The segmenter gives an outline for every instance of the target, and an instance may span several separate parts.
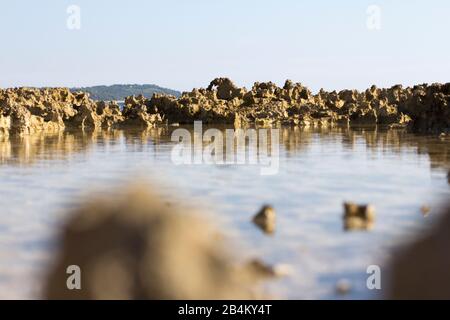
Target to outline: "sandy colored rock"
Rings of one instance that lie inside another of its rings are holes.
[[[292,266],[284,264],[269,265],[258,259],[254,259],[250,261],[244,266],[249,270],[246,271],[250,274],[254,275],[256,279],[262,279],[278,277],[283,277],[291,275],[293,272]]]
[[[118,104],[114,101],[107,103],[99,100],[96,104],[96,110],[97,114],[101,116],[101,124],[102,128],[112,128],[117,126],[122,123],[125,119],[122,113]]]
[[[256,82],[250,91],[235,86],[232,81],[226,78],[217,78],[212,81],[207,89],[195,89],[190,92],[185,92],[178,100],[173,98],[168,103],[160,98],[152,100],[152,105],[156,107],[168,122],[185,123],[190,123],[194,120],[201,120],[208,123],[226,123],[233,124],[237,114],[243,123],[270,126],[277,124],[322,127],[326,127],[339,124],[408,126],[413,130],[421,132],[436,132],[440,130],[450,130],[450,124],[448,120],[449,100],[448,85],[436,84],[404,89],[400,84],[387,89],[383,89],[373,86],[364,92],[359,92],[355,90],[347,90],[327,92],[322,89],[315,96],[305,87],[288,79],[282,89],[271,82],[262,83]]]
[[[0,115],[0,136],[8,136],[11,128],[11,120],[9,116],[6,116]]]
[[[157,124],[161,124],[163,119],[161,115],[156,112],[156,108],[151,106],[149,100],[145,98],[141,95],[135,97],[127,97],[125,101],[125,106],[122,113],[124,120],[120,125],[125,127],[144,128],[149,128],[153,127]]]
[[[245,93],[246,89],[241,89],[235,86],[233,82],[230,79],[226,78],[215,78],[210,84],[207,89],[207,90],[212,91],[213,89],[217,90],[217,98],[220,99],[227,100],[231,100],[235,98],[239,98],[238,99],[242,98]]]
[[[71,125],[84,129],[96,129],[100,128],[102,123],[101,116],[97,114],[96,110],[95,105],[89,104],[83,104],[77,108],[77,112],[71,121]]]
[[[197,217],[186,212],[176,212],[174,208],[166,206],[147,191],[149,186],[142,185],[123,191],[119,195],[91,201],[77,209],[64,229],[59,254],[50,272],[45,290],[45,297],[51,299],[245,299],[257,297],[253,286],[256,275],[248,268],[236,268],[236,262],[226,250],[222,239],[211,225]],[[82,273],[82,290],[68,290],[66,286],[67,275],[66,268],[70,265],[79,265]]]
[[[264,205],[257,214],[253,217],[253,221],[255,225],[256,225],[267,234],[271,234],[274,233],[275,229],[276,221],[276,215],[275,211],[272,207],[268,205]]]
[[[277,275],[273,267],[265,263],[258,259],[254,259],[247,263],[246,268],[249,270],[252,275],[253,273],[256,277],[265,278],[269,278],[276,277]]]
[[[348,294],[352,290],[352,286],[350,282],[346,279],[340,279],[336,284],[336,293],[340,295],[344,295]]]
[[[63,88],[47,88],[43,89],[27,88],[16,88],[12,89],[0,90],[0,113],[4,118],[7,117],[10,124],[9,129],[10,132],[22,134],[30,134],[42,131],[49,132],[61,131],[67,128],[98,129],[102,127],[107,128],[111,127],[122,122],[123,118],[119,106],[113,103],[97,102],[90,99],[87,93],[80,92],[72,93],[69,89]],[[0,127],[5,127],[4,122],[0,120]]]
[[[343,206],[344,206],[344,214],[343,218],[344,222],[344,230],[367,230],[372,229],[375,221],[375,210],[373,206],[369,204],[370,205],[359,205],[355,203],[349,202],[345,202]]]
[[[423,216],[426,217],[430,214],[431,210],[431,207],[427,205],[422,205],[424,206],[421,206],[420,210]]]
[[[386,298],[391,299],[450,299],[450,257],[449,253],[450,243],[450,205],[442,210],[443,216],[428,233],[420,237],[407,247],[399,249],[395,254],[392,263],[390,267],[391,271],[389,278],[389,286]]]
[[[115,103],[97,102],[90,99],[88,94],[83,92],[72,93],[67,88],[36,89],[30,88],[19,88],[0,90],[0,114],[6,117],[10,116],[11,124],[10,131],[24,133],[40,130],[62,130],[66,127],[95,128],[133,127],[140,128],[149,128],[168,123],[191,124],[198,119],[206,124],[231,124],[242,126],[254,124],[266,127],[282,125],[291,125],[307,127],[328,127],[336,125],[348,125],[406,127],[415,132],[432,133],[450,132],[450,84],[425,84],[404,88],[400,84],[389,88],[380,88],[373,86],[362,92],[356,90],[328,91],[321,89],[316,95],[301,84],[287,80],[282,88],[271,82],[255,83],[250,90],[238,87],[229,78],[216,78],[205,88],[196,88],[189,92],[185,92],[178,98],[168,95],[156,94],[150,99],[140,96],[126,97],[123,111]]]

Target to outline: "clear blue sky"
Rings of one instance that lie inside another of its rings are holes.
[[[0,14],[0,87],[21,86],[80,86],[121,83],[152,83],[180,90],[206,86],[213,77],[228,76],[239,85],[251,86],[254,81],[273,81],[281,85],[287,77],[317,90],[321,87],[328,89],[356,88],[361,89],[374,83],[380,86],[388,86],[398,83],[407,85],[426,82],[450,82],[450,0],[337,1],[261,0],[218,1],[212,0],[176,0],[155,1],[133,0],[27,0],[1,1]],[[377,4],[381,9],[381,31],[371,31],[366,26],[367,6]],[[67,6],[75,4],[81,8],[81,29],[77,31],[66,28]]]

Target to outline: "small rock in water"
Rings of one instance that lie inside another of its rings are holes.
[[[450,170],[447,174],[447,178],[449,185],[450,183]]]
[[[365,205],[360,205],[350,202],[344,202],[344,230],[368,230],[372,229],[374,224],[375,218],[375,210],[373,206],[369,204]]]
[[[431,208],[429,206],[425,205],[424,204],[421,208],[421,212],[424,217],[427,217],[431,211]]]
[[[276,213],[272,206],[268,205],[264,205],[261,209],[253,218],[253,222],[262,230],[266,233],[268,234],[272,234],[275,230]]]
[[[247,264],[247,267],[252,273],[257,275],[262,278],[274,277],[275,273],[272,267],[266,264],[260,260],[258,259],[254,259]]]
[[[351,283],[346,279],[342,279],[338,281],[336,285],[336,292],[339,294],[343,295],[348,294],[351,290]]]
[[[294,270],[292,266],[288,264],[277,264],[273,266],[273,270],[276,276],[279,277],[283,277],[291,275],[294,273]]]
[[[281,277],[287,276],[293,273],[291,266],[286,264],[279,264],[272,266],[265,263],[258,259],[254,259],[247,264],[247,267],[252,274],[255,274],[262,278]]]

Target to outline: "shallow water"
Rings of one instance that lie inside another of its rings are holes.
[[[268,294],[282,298],[380,298],[387,286],[386,262],[400,245],[421,234],[436,221],[438,202],[450,196],[447,174],[450,167],[450,141],[428,136],[416,136],[400,130],[353,129],[345,128],[306,130],[295,128],[282,128],[280,134],[279,172],[274,175],[262,176],[258,165],[175,165],[170,158],[174,143],[170,141],[171,132],[177,128],[159,128],[146,131],[120,131],[89,133],[42,134],[25,137],[0,138],[0,298],[39,298],[39,288],[45,268],[56,247],[55,238],[59,226],[67,215],[68,210],[86,196],[112,186],[119,186],[138,177],[148,179],[168,203],[175,201],[203,208],[240,250],[240,255],[247,258],[258,258],[270,264],[287,264],[292,269],[289,276],[267,283],[264,288]],[[373,230],[346,232],[342,227],[342,204],[345,200],[374,204],[377,214]],[[265,203],[273,205],[277,213],[277,228],[274,235],[266,236],[250,222],[253,215]],[[368,290],[366,286],[368,265],[379,265],[382,269],[382,290]],[[336,284],[343,280],[351,284],[351,291],[346,295],[337,295]],[[419,209],[424,205],[431,205],[431,213],[425,218]]]

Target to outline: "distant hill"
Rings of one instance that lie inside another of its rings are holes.
[[[128,96],[141,94],[149,98],[155,93],[163,93],[173,95],[178,97],[182,94],[178,91],[157,86],[158,85],[141,85],[134,84],[130,85],[122,85],[100,86],[85,87],[75,88],[71,88],[72,91],[82,91],[90,93],[91,98],[95,100],[112,101],[110,100],[122,101]]]

